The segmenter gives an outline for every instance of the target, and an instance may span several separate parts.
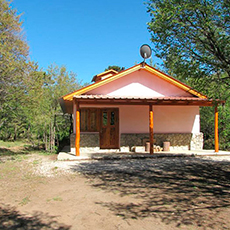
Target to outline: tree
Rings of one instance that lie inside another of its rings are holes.
[[[36,63],[28,62],[28,47],[22,35],[20,16],[16,15],[16,10],[11,9],[8,2],[4,0],[0,0],[0,139],[7,140],[15,140],[18,138],[25,138],[32,143],[34,147],[38,147],[44,146],[45,150],[55,151],[61,140],[69,135],[71,119],[71,115],[64,115],[61,111],[58,101],[60,97],[79,88],[80,84],[76,79],[76,74],[67,71],[66,67],[50,66],[47,71],[42,71]]]
[[[23,102],[23,94],[25,87],[23,81],[25,75],[27,71],[27,67],[28,47],[23,37],[22,32],[20,18],[21,17],[16,14],[16,10],[11,9],[8,2],[4,0],[0,0],[0,130],[9,130],[6,134],[5,138],[9,138],[13,134],[15,140],[18,127],[21,129],[23,125],[23,121],[25,118],[22,111]]]
[[[172,75],[212,98],[218,98],[226,100],[226,104],[219,107],[219,131],[220,147],[223,149],[230,149],[230,115],[229,111],[230,107],[230,48],[230,2],[227,0],[186,0],[182,1],[174,0],[151,0],[147,3],[148,11],[152,18],[148,24],[148,28],[152,36],[152,42],[154,43],[156,55],[163,59],[165,70]],[[208,107],[204,107],[200,109],[201,119],[201,130],[204,134],[204,143],[206,148],[213,148],[214,142],[214,113],[213,108]]]
[[[25,66],[27,65],[26,61],[28,56],[28,47],[22,35],[22,31],[21,27],[20,16],[16,15],[16,10],[11,9],[8,2],[4,0],[0,0],[0,60],[0,100],[1,102],[6,99],[8,93],[7,91],[8,87],[21,85],[21,78],[24,73]]]
[[[67,71],[64,66],[60,67],[52,65],[48,67],[47,71],[42,71],[38,69],[38,66],[35,66],[28,76],[26,80],[27,87],[26,98],[27,103],[24,110],[27,120],[27,137],[34,146],[44,145],[45,150],[55,151],[58,146],[60,141],[64,138],[69,136],[70,128],[70,116],[62,113],[59,103],[58,99],[62,96],[66,94],[79,88],[80,84],[76,79],[76,74]]]
[[[112,69],[118,71],[116,72],[120,72],[125,69],[124,67],[120,67],[115,65],[111,66],[109,66],[104,70],[106,71]]]
[[[147,3],[148,7],[148,11],[152,17],[151,22],[148,23],[148,28],[152,36],[152,41],[156,48],[157,56],[163,59],[166,68],[181,78],[186,80],[190,76],[198,78],[199,77],[204,77],[208,80],[217,80],[229,86],[230,84],[230,2],[227,0],[186,0],[182,1],[174,0],[151,0]]]

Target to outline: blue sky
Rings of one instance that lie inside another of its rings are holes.
[[[21,18],[26,39],[30,48],[30,56],[31,60],[38,62],[39,66],[45,70],[51,64],[63,65],[67,67],[68,71],[72,71],[76,73],[78,79],[84,82],[90,82],[93,76],[104,71],[104,69],[110,65],[117,65],[123,67],[128,68],[142,61],[139,51],[141,45],[146,43],[152,46],[150,39],[150,34],[147,29],[147,22],[151,21],[143,0],[119,0],[115,1],[105,0],[86,0],[82,1],[76,0],[14,0],[11,4],[13,8],[17,9],[18,13],[23,13]],[[160,61],[153,56],[153,64]]]

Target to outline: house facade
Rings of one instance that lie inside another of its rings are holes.
[[[116,149],[120,151],[127,152],[136,146],[145,146],[148,141],[150,144],[150,153],[153,154],[153,144],[162,146],[164,141],[170,142],[170,149],[199,150],[203,148],[203,135],[200,131],[200,117],[199,110],[200,106],[214,106],[214,101],[206,96],[177,80],[144,63],[141,63],[121,72],[110,70],[97,75],[93,79],[94,83],[90,85],[62,97],[60,102],[63,112],[73,114],[73,123],[74,130],[70,137],[71,151],[77,155],[81,155],[81,151],[92,151],[96,152],[102,149]],[[218,127],[217,132],[216,140],[218,143]],[[215,115],[218,115],[217,108]]]

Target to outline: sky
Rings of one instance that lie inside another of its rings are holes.
[[[152,47],[153,45],[150,40],[151,36],[147,28],[147,24],[150,20],[150,16],[147,12],[147,8],[143,0],[118,0],[114,1],[106,0],[34,0],[13,0],[11,6],[16,9],[18,14],[22,14],[21,19],[22,25],[26,40],[30,48],[30,60],[37,62],[40,68],[46,70],[49,65],[54,64],[61,66],[66,66],[67,70],[77,74],[77,79],[84,83],[91,82],[93,76],[102,72],[110,65],[116,65],[127,68],[143,61],[139,51],[142,44],[148,44]],[[161,62],[152,54],[153,64]]]

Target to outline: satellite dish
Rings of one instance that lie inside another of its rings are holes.
[[[141,46],[140,51],[141,56],[144,58],[144,62],[146,58],[147,59],[151,57],[152,51],[150,46],[146,44],[145,44]]]

